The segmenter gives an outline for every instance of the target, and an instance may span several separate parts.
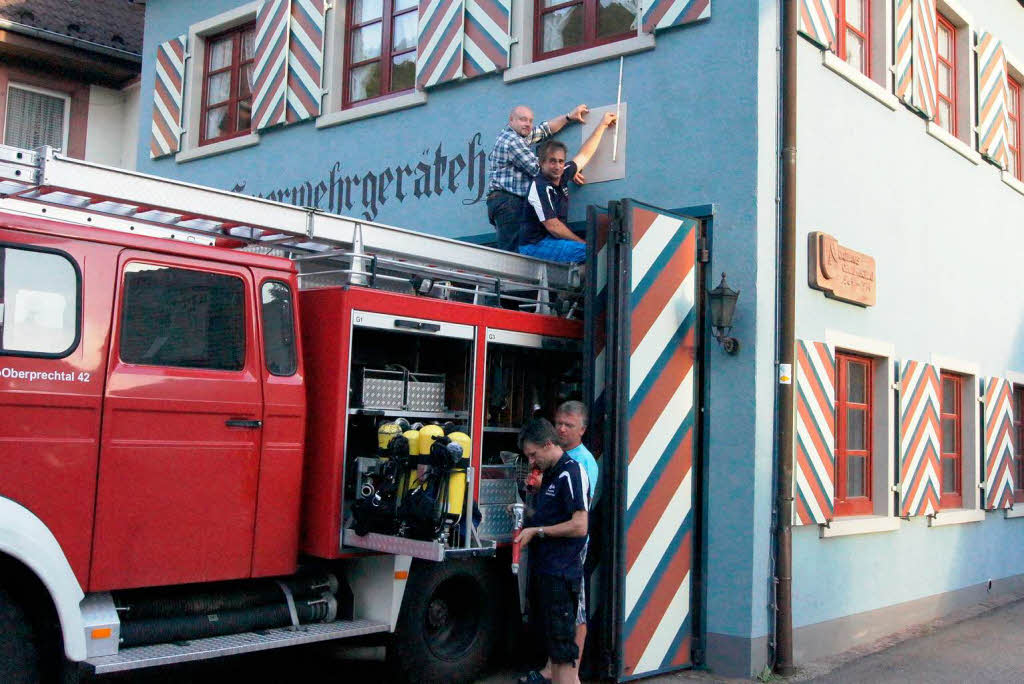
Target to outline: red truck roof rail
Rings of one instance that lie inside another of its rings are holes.
[[[67,157],[46,146],[31,151],[0,144],[0,209],[91,226],[208,244],[240,243],[245,250],[289,257],[297,263],[301,287],[353,284],[391,289],[411,287],[422,294],[455,298],[499,306],[502,302],[541,313],[553,313],[550,301],[577,302],[582,288],[579,267],[548,262],[479,245],[242,194],[106,166]]]

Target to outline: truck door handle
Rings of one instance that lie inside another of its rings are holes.
[[[236,427],[254,429],[259,429],[262,425],[262,421],[258,420],[230,419],[224,423],[229,427]]]
[[[398,328],[428,332],[439,332],[441,328],[440,324],[422,322],[402,319],[394,319],[394,327]]]

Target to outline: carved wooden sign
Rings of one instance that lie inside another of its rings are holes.
[[[809,256],[808,264],[809,287],[823,291],[827,297],[862,306],[873,306],[876,302],[876,268],[874,258],[840,245],[836,238],[823,232],[811,232],[808,241]]]

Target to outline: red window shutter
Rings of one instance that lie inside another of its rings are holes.
[[[185,75],[185,65],[187,41],[186,36],[182,35],[174,39],[160,44],[157,49],[156,57],[150,152],[151,158],[156,158],[175,153],[180,149],[181,123]]]
[[[288,52],[290,4],[289,0],[265,0],[257,12],[255,47],[255,63],[253,70],[252,129],[258,130],[286,122],[287,62]]]
[[[325,22],[325,0],[292,0],[289,14],[288,63],[286,121],[291,123],[319,116],[321,110]]]
[[[1004,169],[1008,168],[1009,156],[1009,136],[1007,67],[1004,48],[1001,41],[988,32],[981,32],[978,37],[977,54],[978,120],[979,151],[985,158]]]
[[[796,428],[794,458],[794,496],[793,525],[825,524],[834,517],[835,485],[836,363],[834,346],[819,342],[797,340],[795,359],[795,418]]]
[[[940,493],[939,397],[940,388],[939,370],[936,366],[916,361],[907,361],[902,363],[900,387],[900,516],[932,515],[938,510]]]
[[[416,68],[416,83],[419,88],[427,88],[463,77],[464,7],[463,0],[420,0],[419,9]]]
[[[1014,501],[1015,478],[1014,480],[1015,455],[1012,395],[1012,385],[1008,380],[1001,378],[987,378],[985,383],[984,406],[984,474],[985,492],[984,509],[991,510],[1011,507]]]

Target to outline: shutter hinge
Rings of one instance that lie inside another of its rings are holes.
[[[902,483],[898,483],[896,484],[891,486],[890,490],[894,493],[901,494],[902,492]]]
[[[697,242],[697,258],[699,263],[709,263],[710,257],[708,246],[708,241],[706,237],[700,237]]]
[[[891,388],[893,390],[900,391],[901,389],[901,383],[897,381],[897,382],[892,383]]]

